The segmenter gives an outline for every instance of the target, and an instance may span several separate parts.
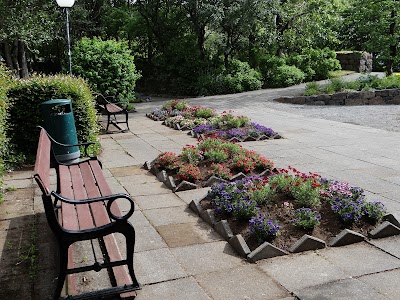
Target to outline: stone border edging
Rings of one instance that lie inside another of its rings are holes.
[[[333,94],[324,94],[312,96],[283,97],[281,97],[273,100],[282,103],[298,104],[303,105],[336,105],[340,106],[347,105],[345,106],[364,105],[400,105],[400,89],[388,89],[384,90],[369,91],[351,92],[341,92]]]
[[[306,234],[296,241],[288,251],[283,250],[267,242],[265,242],[255,249],[251,251],[241,234],[234,235],[226,219],[224,220],[216,221],[213,211],[210,209],[204,210],[200,204],[200,200],[191,200],[189,206],[195,213],[207,223],[233,247],[238,254],[253,263],[259,260],[264,259],[312,250],[324,249],[327,245],[330,247],[336,247],[348,245],[364,241],[368,239],[364,235],[348,229],[343,230],[328,242]],[[400,235],[400,228],[392,223],[400,223],[391,213],[383,218],[393,220],[393,222],[386,221],[376,227],[369,234],[369,239],[376,239],[396,235]]]

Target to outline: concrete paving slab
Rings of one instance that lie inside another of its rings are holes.
[[[172,193],[168,193],[170,194],[151,195],[141,196],[137,196],[135,197],[135,201],[142,210],[146,210],[150,209],[161,208],[169,207],[182,206],[185,204],[181,199],[174,194]]]
[[[31,179],[11,179],[4,181],[4,188],[16,189],[31,188],[33,184],[33,180]]]
[[[381,239],[373,239],[368,241],[368,242],[377,247],[381,249],[385,252],[389,253],[396,257],[400,259],[400,236],[392,236],[394,237],[390,237]]]
[[[307,253],[279,257],[261,261],[257,264],[260,269],[265,272],[287,289],[291,291],[296,290],[341,279],[350,277],[319,254],[312,252]]]
[[[134,197],[136,196],[153,195],[157,195],[162,194],[171,193],[170,189],[160,182],[147,182],[149,183],[136,184],[132,184],[128,186],[124,186],[130,195]]]
[[[185,203],[190,204],[191,201],[198,201],[204,198],[208,193],[211,189],[210,187],[206,187],[204,188],[196,189],[185,191],[178,192],[175,194],[185,202]]]
[[[340,281],[330,282],[325,284],[307,288],[295,292],[296,296],[301,300],[336,300],[340,299],[347,300],[387,300],[388,298],[377,292],[366,284],[356,279],[348,279]]]
[[[184,278],[153,284],[149,286],[143,286],[142,290],[138,291],[138,294],[135,300],[163,300],[167,299],[180,300],[204,300],[211,299],[203,290],[193,277]]]
[[[143,214],[140,210],[135,210],[133,214],[128,220],[133,226],[135,229],[139,227],[142,227],[151,226],[150,222],[148,220]]]
[[[124,186],[128,186],[132,184],[141,184],[153,182],[158,182],[158,180],[154,175],[147,171],[141,170],[142,172],[142,174],[138,174],[121,177],[117,177],[118,181]]]
[[[248,265],[225,270],[197,275],[196,278],[201,286],[216,300],[238,299],[265,300],[275,300],[290,296],[289,293],[278,284],[271,278],[253,266]]]
[[[229,269],[241,265],[246,264],[235,252],[227,242],[223,241],[201,244],[200,244],[183,247],[172,248],[171,251],[178,261],[189,275],[194,275]]]
[[[149,172],[142,169],[142,166],[138,166],[134,165],[136,166],[127,166],[123,167],[111,168],[109,170],[113,176],[117,177],[121,177],[135,175],[139,175],[148,174]]]
[[[135,254],[134,263],[136,275],[140,284],[152,284],[164,281],[180,278],[186,277],[187,273],[184,271],[174,256],[168,248],[162,248],[164,249],[148,250],[150,251],[139,252]]]
[[[372,246],[365,242],[336,248],[331,248],[327,251],[321,252],[321,255],[338,268],[339,268],[348,275],[353,276],[359,276],[372,273],[395,269],[400,267],[400,260]]]
[[[11,171],[6,172],[3,178],[3,181],[15,180],[22,179],[32,179],[34,174],[33,168],[28,170],[25,170]]]
[[[400,278],[400,271],[398,268],[397,270],[389,271],[363,276],[357,279],[374,289],[379,293],[387,297],[388,299],[397,300],[399,299],[400,291],[400,284],[399,286]]]
[[[189,207],[185,206],[180,206],[176,207],[171,207],[155,209],[144,210],[143,212],[146,217],[152,225],[156,227],[164,225],[172,224],[189,223],[195,223],[198,221],[198,217]]]
[[[196,223],[174,224],[159,226],[156,228],[157,230],[168,245],[171,248],[186,246],[196,244],[201,244],[210,242],[219,241],[223,240],[209,225],[200,220]]]

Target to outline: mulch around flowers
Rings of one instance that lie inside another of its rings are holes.
[[[295,226],[290,222],[294,219],[292,212],[296,209],[301,207],[292,204],[294,199],[287,195],[278,195],[272,200],[270,204],[260,207],[259,213],[268,215],[270,219],[278,221],[280,228],[279,234],[272,240],[267,241],[275,246],[286,251],[298,240],[305,234],[307,234],[323,240],[327,242],[346,228],[360,233],[365,236],[375,225],[368,222],[369,220],[363,219],[359,222],[351,224],[345,224],[335,215],[327,201],[323,201],[321,205],[316,209],[321,215],[321,223],[311,230],[306,230]],[[215,216],[217,221],[225,219],[229,224],[234,235],[241,234],[252,251],[264,242],[257,241],[255,237],[250,234],[249,224],[249,220],[238,220],[230,215],[223,214]],[[200,203],[204,209],[213,209],[210,198],[206,197]]]

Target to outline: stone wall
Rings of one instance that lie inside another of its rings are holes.
[[[385,90],[370,91],[352,92],[343,92],[332,94],[325,94],[313,96],[286,97],[282,97],[274,100],[281,103],[282,103],[313,105],[382,105],[400,105],[400,89],[387,89]]]
[[[371,53],[365,52],[355,51],[351,51],[353,52],[338,52],[336,53],[336,57],[340,62],[342,70],[349,70],[359,72],[372,72],[373,57]]]

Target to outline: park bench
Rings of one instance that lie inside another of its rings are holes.
[[[57,286],[54,295],[54,299],[59,299],[65,282],[65,289],[69,299],[90,299],[119,294],[121,298],[135,297],[135,291],[141,288],[134,274],[133,263],[135,232],[133,226],[127,221],[134,211],[134,202],[128,194],[112,194],[103,174],[100,162],[93,156],[68,165],[55,161],[51,149],[52,143],[56,143],[42,127],[40,134],[37,152],[34,177],[41,190],[46,217],[49,225],[56,238],[59,250],[59,270]],[[97,272],[107,267],[107,269],[115,286],[97,291],[77,295],[75,278],[74,273],[84,272],[93,270]],[[98,239],[103,253],[92,253],[95,260],[94,264],[74,267],[74,243],[81,241],[90,241],[94,252],[93,240]],[[123,259],[114,233],[120,233],[125,237],[126,251],[126,257]],[[55,166],[57,177],[57,186],[56,191],[51,191],[50,184],[50,169],[51,163]],[[126,214],[122,215],[116,200],[129,202],[130,209]],[[85,143],[85,153],[91,143]],[[95,257],[102,257],[104,261],[99,261]]]
[[[122,108],[118,105],[120,103],[114,103],[107,100],[107,98],[113,98],[113,96],[108,96],[106,97],[100,94],[96,94],[96,98],[97,104],[107,115],[107,123],[106,132],[108,132],[109,126],[111,124],[121,131],[125,131],[118,125],[121,124],[126,124],[127,128],[128,131],[129,129],[128,118],[128,112],[127,110]],[[118,115],[124,115],[126,119],[122,120],[117,118]]]

